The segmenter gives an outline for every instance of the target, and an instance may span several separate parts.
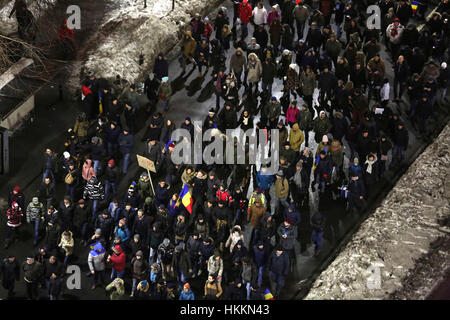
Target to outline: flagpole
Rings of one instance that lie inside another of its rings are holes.
[[[147,168],[148,175],[150,180],[151,187],[153,192],[153,197],[155,197],[155,193],[152,181],[151,175],[149,169]]]

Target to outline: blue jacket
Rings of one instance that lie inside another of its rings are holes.
[[[256,180],[257,184],[260,188],[264,190],[268,190],[274,182],[275,179],[273,175],[263,175],[261,171],[259,171],[256,176]]]
[[[120,148],[120,152],[123,154],[131,153],[134,141],[132,140],[134,139],[133,135],[129,133],[126,135],[122,133],[119,136],[118,141]]]
[[[295,225],[299,225],[301,221],[301,216],[297,209],[296,210],[295,204],[292,204],[288,207],[290,208],[286,208],[284,212],[284,218],[287,219],[289,218],[293,223]],[[294,211],[290,212],[289,211],[289,210],[287,209],[290,209]]]
[[[265,245],[261,251],[258,247],[258,246],[264,243],[261,241],[259,241],[253,248],[253,250],[254,262],[257,268],[264,266],[267,264],[268,256],[268,252],[266,247]]]
[[[105,131],[106,131],[106,135],[105,140],[110,143],[117,143],[118,141],[118,139],[121,133],[121,130],[117,127],[116,127],[113,129],[112,130],[110,126],[108,126]]]
[[[179,297],[179,300],[195,300],[194,294],[190,288],[188,292],[182,291]]]
[[[129,240],[130,236],[130,231],[125,226],[125,230],[122,230],[122,229],[118,227],[115,233],[115,235],[119,236],[121,239],[122,243],[124,243]]]

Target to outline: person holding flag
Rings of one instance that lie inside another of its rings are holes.
[[[180,201],[189,213],[190,214],[192,214],[193,200],[192,196],[190,192],[187,184],[185,183],[179,195],[178,201],[177,202],[177,206],[180,207]]]

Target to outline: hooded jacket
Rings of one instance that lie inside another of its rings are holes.
[[[255,203],[251,206],[247,217],[247,221],[251,221],[250,222],[253,227],[254,228],[258,227],[260,223],[262,218],[265,216],[266,210],[260,198],[255,199]]]
[[[113,269],[117,271],[117,272],[121,272],[125,270],[126,262],[125,264],[126,258],[125,254],[123,251],[121,246],[119,245],[117,245],[113,248],[118,252],[114,252],[114,254],[110,256],[110,261],[112,264]]]
[[[104,189],[102,184],[100,180],[99,180],[94,176],[92,176],[87,183],[83,193],[83,198],[85,199],[98,200],[103,200],[104,198]]]
[[[280,238],[280,245],[286,250],[290,250],[294,248],[294,245],[298,234],[297,227],[298,226],[293,225],[289,225],[288,227],[283,223],[278,227],[277,232]],[[284,235],[288,236],[285,238],[281,237]]]
[[[255,53],[250,53],[248,57],[247,66],[248,72],[248,76],[247,78],[248,82],[259,82],[262,72],[262,65],[260,60],[258,57]],[[249,59],[253,56],[255,59],[254,63]]]
[[[300,150],[300,147],[304,141],[305,140],[303,132],[299,129],[299,127],[298,123],[294,123],[294,124],[291,129],[289,135],[289,142],[292,149],[293,150],[297,152]]]
[[[105,251],[102,244],[99,242],[95,244],[93,249],[89,252],[88,259],[88,265],[90,270],[93,271],[101,271],[105,270]]]

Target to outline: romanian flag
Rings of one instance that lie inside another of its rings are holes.
[[[274,298],[270,291],[268,290],[270,289],[266,289],[264,292],[264,296],[265,300],[274,300]]]
[[[184,184],[184,186],[179,196],[179,198],[177,202],[177,206],[179,206],[179,204],[180,198],[183,205],[184,205],[189,213],[192,214],[193,200],[193,199],[189,191],[187,184]]]
[[[411,6],[413,13],[415,13],[417,9],[419,4],[421,4],[417,1],[413,1],[411,2]]]
[[[103,115],[103,110],[102,101],[102,97],[101,90],[99,90],[99,111],[100,115]]]

